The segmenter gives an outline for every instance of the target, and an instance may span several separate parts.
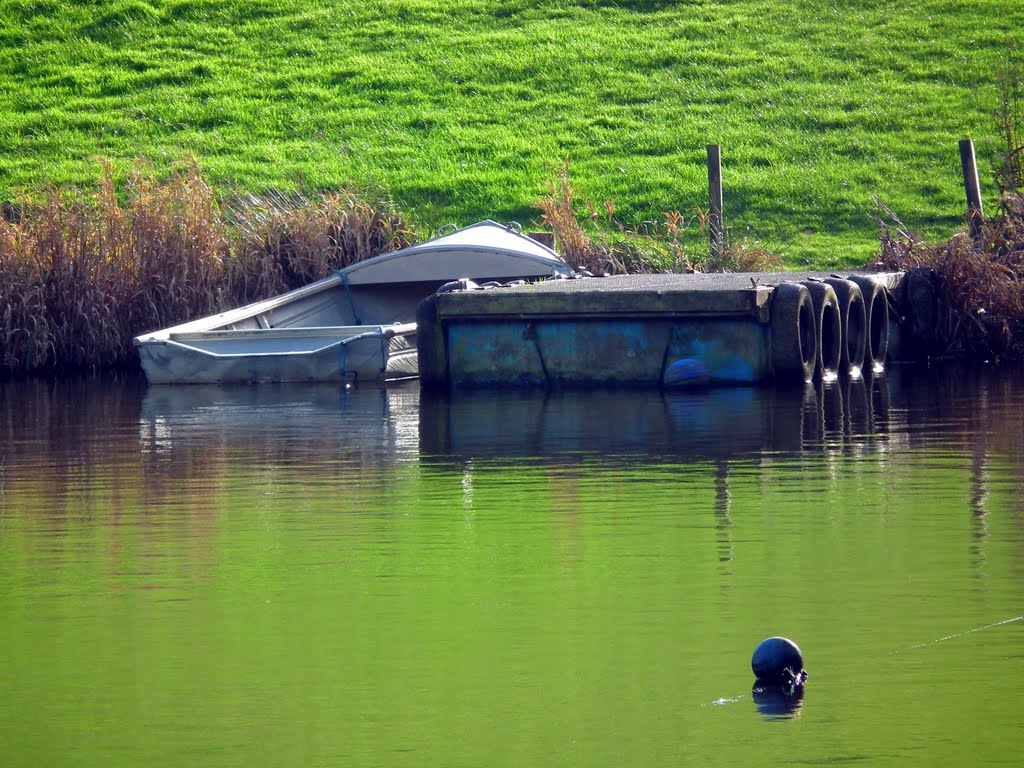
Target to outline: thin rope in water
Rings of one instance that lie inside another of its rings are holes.
[[[911,646],[902,650],[893,651],[891,655],[909,651],[957,638],[985,630],[1024,620],[1024,616],[1019,616],[1013,618],[975,628]]]
[[[347,345],[343,339],[338,344],[338,365],[340,382],[345,383],[348,371],[347,370]]]

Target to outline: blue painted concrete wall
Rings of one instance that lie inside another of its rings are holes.
[[[752,383],[771,376],[767,328],[762,324],[730,319],[657,319],[637,320],[606,318],[582,319],[541,319],[531,320],[507,318],[497,321],[484,320],[454,324],[447,327],[448,372],[453,385],[463,387],[590,385],[647,385],[661,381],[666,368],[680,359],[696,360],[705,368],[709,382]]]

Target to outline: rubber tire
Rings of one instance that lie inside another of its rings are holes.
[[[842,320],[843,340],[840,373],[847,375],[858,375],[863,368],[867,342],[867,314],[863,295],[857,284],[849,280],[833,278],[825,281],[835,292],[839,303]]]
[[[841,311],[838,299],[832,287],[821,281],[810,281],[803,283],[810,293],[814,309],[815,324],[818,340],[818,350],[816,372],[819,378],[823,380],[837,378],[841,362],[843,336]]]
[[[794,381],[810,381],[813,377],[817,361],[818,345],[813,303],[807,288],[797,283],[784,282],[772,290],[769,324],[771,359],[775,379]]]
[[[867,327],[864,370],[870,372],[877,372],[883,368],[888,355],[889,333],[889,308],[886,288],[880,283],[867,276],[856,275],[849,277],[860,289],[865,303]]]

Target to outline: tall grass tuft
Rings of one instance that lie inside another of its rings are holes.
[[[688,228],[696,228],[703,236],[707,231],[707,213],[698,207],[688,216],[678,211],[663,212],[658,221],[646,221],[635,227],[627,227],[616,219],[614,203],[607,201],[599,208],[589,203],[578,203],[576,190],[570,182],[568,160],[548,183],[547,195],[534,204],[541,213],[541,223],[552,230],[558,252],[574,268],[597,274],[678,272],[775,271],[783,268],[782,262],[767,250],[746,242],[733,242],[727,235],[725,247],[718,255],[690,253],[683,245],[683,235]],[[578,206],[585,213],[582,222],[577,212]]]
[[[547,194],[534,204],[541,213],[541,224],[551,229],[554,235],[556,249],[561,257],[577,270],[593,274],[649,273],[684,270],[689,266],[678,238],[682,216],[678,214],[666,214],[666,223],[662,228],[656,222],[646,222],[640,231],[629,230],[614,218],[615,205],[607,200],[600,209],[589,203],[582,203],[585,216],[582,222],[577,213],[577,191],[570,182],[569,162],[565,161],[559,171],[549,180]]]
[[[103,186],[102,205],[95,218],[97,224],[110,226],[107,260],[111,270],[108,292],[115,302],[114,313],[120,322],[117,361],[129,353],[131,337],[142,330],[160,328],[223,308],[225,265],[230,256],[228,238],[213,191],[193,166],[165,183],[159,184],[147,177],[136,175],[128,185],[126,206],[119,206],[111,173],[107,173]]]
[[[393,213],[388,202],[366,200],[350,192],[327,194],[319,199],[271,194],[241,198],[232,203],[230,216],[234,230],[233,258],[228,262],[228,281],[234,302],[244,303],[299,287],[366,258],[413,244],[413,232],[402,218]]]
[[[6,374],[115,366],[134,361],[132,339],[136,334],[179,323],[293,288],[359,260],[409,244],[412,232],[386,202],[364,200],[351,193],[326,194],[321,200],[272,198],[248,199],[226,212],[196,167],[188,167],[162,183],[143,173],[134,174],[119,191],[108,167],[96,193],[88,194],[74,188],[51,189],[36,200],[23,200],[11,208],[19,213],[0,220],[0,372]]]
[[[997,109],[993,113],[1001,145],[997,152],[997,161],[996,183],[1000,191],[1014,193],[1020,191],[1024,177],[1024,102],[1024,67],[1012,58],[1012,51],[1008,51],[1007,60],[997,71],[997,83],[999,96]]]

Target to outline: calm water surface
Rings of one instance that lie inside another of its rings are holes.
[[[655,393],[475,394],[448,400],[421,396],[417,388],[147,388],[135,378],[0,384],[0,765],[11,766],[490,766],[1019,765],[1024,736],[1024,371],[938,368],[891,371],[881,379],[800,390],[732,389],[685,395]],[[810,677],[803,698],[755,695],[748,660],[758,641],[775,633],[792,637],[802,646]]]

